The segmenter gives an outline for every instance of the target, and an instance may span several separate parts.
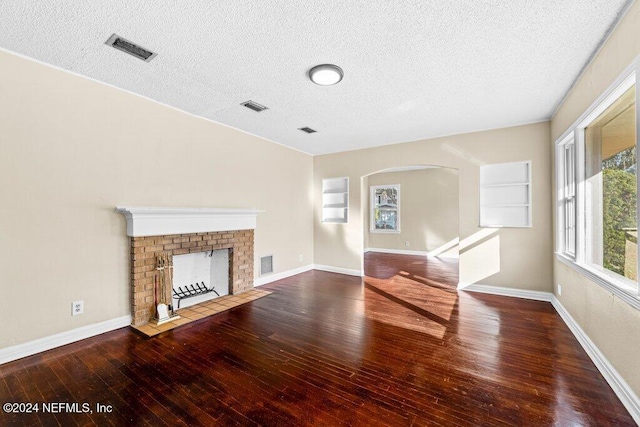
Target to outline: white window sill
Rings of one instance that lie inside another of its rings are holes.
[[[391,234],[399,234],[400,232],[400,230],[382,229],[373,229],[369,231],[372,233]]]
[[[560,253],[556,253],[556,259],[577,272],[591,280],[631,305],[633,307],[640,310],[640,298],[634,290],[628,290],[613,282],[611,277],[603,273],[576,262]]]

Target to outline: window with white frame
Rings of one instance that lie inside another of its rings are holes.
[[[370,231],[378,233],[400,233],[400,184],[393,185],[382,185],[370,187],[371,194],[370,199]]]
[[[558,220],[559,232],[558,251],[574,260],[576,251],[576,186],[575,175],[576,171],[575,164],[575,143],[573,133],[558,145],[557,154],[557,160],[559,164],[559,171],[563,172],[558,177]]]
[[[637,190],[638,186],[636,149],[638,142],[636,103],[637,97],[634,71],[630,73],[623,79],[585,113],[577,123],[556,143],[557,225],[557,254],[599,282],[638,297]]]
[[[629,88],[600,114],[584,127],[585,171],[585,207],[584,212],[588,220],[585,235],[585,263],[608,274],[613,273],[626,284],[637,287],[637,216],[636,139],[635,84]]]

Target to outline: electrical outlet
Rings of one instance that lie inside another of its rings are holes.
[[[562,294],[562,285],[558,283],[557,288],[558,296],[561,296]]]
[[[300,254],[299,257],[299,261],[302,262],[304,261],[304,255]]]
[[[405,247],[409,247],[410,246],[410,242],[408,241],[405,242]]]
[[[82,301],[76,301],[72,303],[72,316],[83,314],[84,310],[84,302]]]

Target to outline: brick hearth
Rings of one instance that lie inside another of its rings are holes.
[[[229,249],[229,272],[230,294],[237,295],[253,288],[254,230],[246,230],[181,234],[157,236],[131,237],[132,296],[132,307],[133,325],[142,325],[148,323],[155,313],[154,302],[154,277],[157,273],[156,268],[156,257],[163,254],[170,256],[224,249]]]

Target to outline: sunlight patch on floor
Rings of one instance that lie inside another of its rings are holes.
[[[427,334],[439,339],[443,338],[457,302],[457,293],[425,285],[400,275],[395,275],[391,281],[368,279],[365,284],[365,314],[367,318],[394,326]]]

